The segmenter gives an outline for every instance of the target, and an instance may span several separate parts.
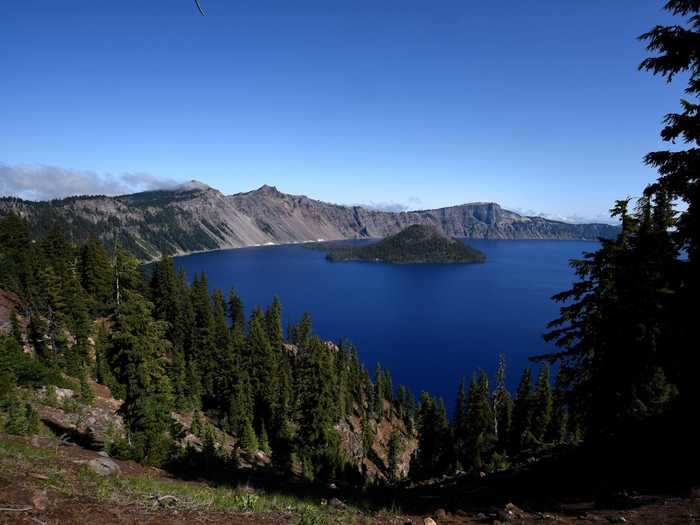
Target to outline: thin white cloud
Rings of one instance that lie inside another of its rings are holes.
[[[507,208],[519,214],[534,217],[541,217],[547,219],[575,224],[588,224],[592,223],[615,224],[619,223],[615,219],[611,218],[609,214],[602,213],[593,215],[569,214],[565,215],[550,213],[529,209],[516,208]]]
[[[172,179],[159,177],[143,173],[124,173],[119,175],[101,174],[90,171],[67,169],[55,166],[37,165],[12,165],[0,164],[0,196],[13,196],[28,200],[48,200],[77,195],[118,195],[140,191],[171,188],[177,185],[177,181]]]
[[[422,202],[419,197],[412,196],[408,198],[408,204],[400,202],[390,201],[378,201],[380,202],[371,201],[367,203],[355,204],[355,206],[359,206],[368,209],[377,211],[398,212],[402,212],[416,209]]]

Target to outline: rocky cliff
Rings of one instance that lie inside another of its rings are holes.
[[[0,214],[14,211],[26,217],[41,234],[56,226],[66,230],[78,241],[94,233],[110,246],[116,242],[144,260],[156,258],[162,254],[179,254],[212,249],[310,241],[386,237],[414,224],[435,225],[448,236],[476,239],[549,239],[572,240],[614,236],[618,228],[605,224],[572,224],[535,217],[524,216],[504,209],[494,203],[472,203],[437,209],[396,213],[372,210],[357,206],[345,206],[328,203],[301,196],[286,194],[266,185],[254,191],[232,195],[226,195],[199,182],[194,181],[176,189],[146,192],[115,197],[84,196],[46,202],[34,202],[8,198],[0,198]]]

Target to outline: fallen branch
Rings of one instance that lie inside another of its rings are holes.
[[[34,508],[30,506],[31,507],[17,508],[0,508],[0,511],[5,512],[23,512],[30,511]]]

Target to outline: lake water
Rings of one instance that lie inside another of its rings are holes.
[[[499,352],[505,354],[509,370],[508,384],[514,388],[523,367],[529,364],[528,357],[552,349],[542,338],[546,323],[558,315],[558,306],[549,299],[553,294],[569,288],[575,275],[567,262],[597,248],[597,242],[575,241],[507,241],[484,240],[467,242],[487,254],[487,263],[468,265],[396,265],[376,263],[333,263],[326,261],[324,253],[297,245],[237,249],[196,254],[177,258],[176,263],[192,278],[195,272],[207,272],[210,287],[226,291],[233,285],[249,311],[255,305],[267,306],[274,295],[278,295],[283,305],[285,323],[298,320],[305,311],[311,312],[316,332],[323,338],[337,341],[344,337],[355,344],[362,360],[372,373],[377,360],[392,371],[395,385],[402,383],[412,388],[416,395],[424,389],[445,398],[448,406],[452,405],[460,379],[481,367],[493,373]]]

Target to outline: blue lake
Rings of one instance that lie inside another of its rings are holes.
[[[505,354],[509,371],[508,384],[514,388],[523,366],[529,366],[528,357],[552,349],[541,339],[547,323],[557,316],[559,306],[549,299],[553,294],[569,288],[575,276],[567,261],[597,248],[597,242],[575,241],[506,241],[484,240],[467,242],[487,254],[487,263],[468,265],[396,265],[376,263],[333,263],[326,261],[324,253],[297,245],[237,249],[196,254],[177,258],[176,263],[191,279],[195,273],[206,272],[211,287],[227,291],[232,285],[243,300],[248,312],[256,305],[267,306],[274,295],[278,295],[283,305],[285,322],[296,322],[306,310],[311,313],[316,331],[323,338],[337,341],[344,337],[355,344],[362,360],[372,372],[377,361],[392,371],[395,385],[402,383],[412,388],[415,394],[428,390],[444,398],[448,406],[452,405],[460,379],[481,367],[493,373],[499,352]]]

